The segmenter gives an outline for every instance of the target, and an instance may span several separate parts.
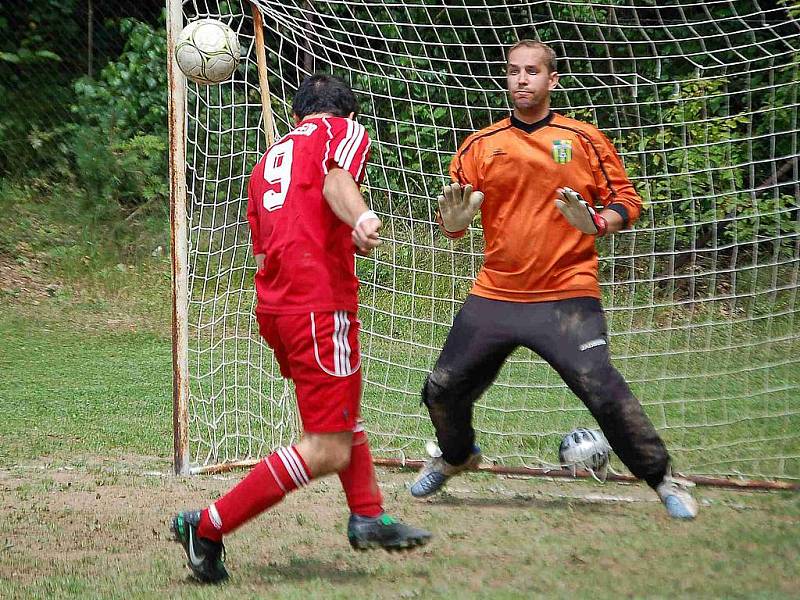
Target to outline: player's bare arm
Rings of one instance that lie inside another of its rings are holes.
[[[605,219],[607,225],[606,234],[612,234],[624,229],[624,221],[621,215],[616,211],[609,209],[604,209],[598,214]]]
[[[360,253],[368,253],[380,244],[379,231],[382,225],[380,220],[375,213],[371,211],[365,202],[357,184],[350,173],[346,170],[339,168],[333,168],[326,174],[323,190],[324,197],[333,211],[339,219],[353,227],[352,239]]]
[[[439,213],[441,224],[446,233],[455,233],[465,231],[476,215],[484,199],[483,193],[474,189],[470,183],[462,187],[458,182],[444,184],[442,193],[438,198]]]

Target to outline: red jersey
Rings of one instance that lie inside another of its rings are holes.
[[[330,168],[337,166],[349,171],[358,184],[362,180],[369,151],[370,139],[363,126],[350,119],[338,117],[308,118],[270,147],[254,169],[248,185],[248,217],[254,254],[265,254],[265,267],[256,273],[257,312],[276,314],[295,314],[314,311],[356,311],[358,281],[355,275],[355,248],[351,237],[352,227],[340,220],[329,206],[323,195],[324,179]]]

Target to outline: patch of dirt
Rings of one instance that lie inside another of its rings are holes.
[[[168,462],[146,457],[129,457],[113,461],[95,458],[82,459],[73,465],[40,463],[0,469],[0,524],[0,577],[30,584],[42,577],[58,575],[82,563],[89,567],[87,575],[98,576],[109,556],[134,562],[140,553],[157,553],[173,563],[178,572],[184,559],[180,548],[169,539],[168,518],[179,509],[203,507],[232,487],[245,473],[240,471],[215,476],[175,477]],[[408,472],[381,470],[379,475],[388,510],[437,530],[425,512],[458,509],[507,512],[524,508],[546,508],[576,500],[599,506],[619,501],[619,491],[605,497],[593,489],[588,500],[586,489],[567,484],[477,476],[479,485],[467,478],[453,483],[447,493],[426,502],[414,502],[406,498],[406,484],[414,475]],[[335,477],[316,481],[310,489],[289,496],[278,510],[243,530],[245,543],[269,566],[291,546],[348,551],[344,530],[347,514],[344,496]],[[475,525],[451,527],[438,533],[450,539],[469,539],[475,532]],[[623,490],[625,500],[631,502],[653,501],[642,494],[646,489]],[[256,542],[255,538],[264,535],[264,526],[270,530],[266,539]]]
[[[76,329],[82,331],[124,331],[128,332],[149,331],[164,332],[166,325],[151,313],[143,314],[142,308],[135,314],[131,312],[131,303],[129,298],[118,293],[114,297],[99,290],[85,289],[80,283],[55,280],[45,273],[41,262],[23,253],[18,260],[0,253],[0,305],[7,304],[13,305],[15,313],[20,316],[34,318],[37,323],[42,324],[50,320],[60,323],[69,323]],[[130,292],[135,295],[135,287]]]
[[[214,476],[175,477],[168,461],[152,457],[128,456],[111,459],[84,457],[68,463],[57,460],[0,468],[0,597],[116,597],[120,590],[131,590],[131,597],[273,597],[400,598],[474,596],[516,597],[514,591],[563,597],[588,591],[598,578],[636,582],[640,553],[652,553],[652,563],[681,557],[670,544],[699,543],[735,512],[724,501],[732,492],[704,489],[696,494],[708,515],[691,525],[669,521],[651,490],[642,485],[605,484],[471,474],[452,480],[446,493],[422,502],[410,499],[406,486],[413,477],[412,472],[381,469],[378,474],[387,510],[399,518],[432,531],[435,538],[427,548],[405,555],[351,552],[346,537],[347,506],[336,477],[316,481],[226,539],[227,563],[233,580],[222,588],[199,588],[188,575],[182,549],[169,537],[168,520],[178,510],[204,507],[229,489],[245,475],[244,471]],[[759,507],[757,495],[738,492],[737,501],[752,508],[742,519],[742,530],[776,526],[769,507]],[[775,580],[773,590],[788,589],[797,579]],[[576,566],[585,575],[578,578],[568,576]],[[674,570],[666,563],[663,570],[671,577]],[[652,578],[664,577],[659,570]]]
[[[41,275],[41,266],[37,261],[21,256],[19,260],[0,254],[0,299],[14,299],[22,303],[37,305],[41,302],[56,295],[61,286],[58,282],[48,281]]]

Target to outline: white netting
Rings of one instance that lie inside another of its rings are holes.
[[[374,140],[367,188],[372,207],[384,217],[386,242],[370,259],[359,259],[365,386],[363,407],[377,456],[419,458],[432,431],[418,392],[479,266],[483,250],[480,228],[454,244],[442,237],[433,223],[434,202],[453,152],[466,135],[505,116],[504,50],[523,36],[550,42],[558,54],[561,79],[552,106],[568,115],[595,123],[614,140],[647,207],[635,229],[600,241],[602,283],[614,361],[667,441],[679,470],[694,474],[800,478],[800,380],[797,308],[799,233],[798,99],[800,24],[785,8],[750,1],[672,2],[659,8],[643,2],[494,2],[471,0],[336,1],[258,0],[264,18],[271,97],[278,135],[289,129],[291,100],[299,81],[313,70],[333,72],[349,81],[360,99],[363,123]],[[190,233],[190,454],[192,462],[207,465],[260,456],[297,435],[294,400],[258,333],[254,315],[253,271],[245,213],[247,178],[265,146],[249,3],[185,1],[186,18],[220,17],[238,32],[246,58],[233,80],[218,87],[189,87],[187,156]],[[519,350],[475,409],[475,420],[484,453],[504,464],[537,466],[555,463],[562,435],[577,426],[593,425],[589,413],[545,364],[529,351]]]

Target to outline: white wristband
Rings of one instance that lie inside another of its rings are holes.
[[[359,216],[353,228],[357,228],[363,221],[370,219],[380,219],[375,212],[371,210],[367,210]]]

